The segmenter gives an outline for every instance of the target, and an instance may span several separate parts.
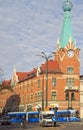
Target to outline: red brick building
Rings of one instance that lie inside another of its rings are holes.
[[[2,94],[0,94],[0,99],[2,99],[0,102],[0,108],[9,111],[23,111],[36,110],[39,108],[44,109],[48,109],[56,107],[58,107],[58,109],[75,109],[80,110],[80,65],[79,50],[76,46],[75,41],[72,34],[72,29],[70,19],[70,12],[72,8],[72,3],[70,1],[66,1],[63,3],[64,19],[63,26],[61,35],[59,40],[57,40],[57,44],[56,49],[53,60],[49,60],[43,64],[39,67],[34,68],[32,71],[28,72],[16,72],[15,68],[13,74],[11,81],[11,85],[13,86],[13,90],[12,92],[8,90],[3,90],[5,91],[4,95]],[[48,66],[46,66],[47,64],[48,61]],[[48,72],[47,70],[48,68]]]

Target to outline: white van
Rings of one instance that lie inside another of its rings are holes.
[[[41,111],[39,117],[39,122],[42,127],[45,126],[54,126],[54,121],[53,123],[52,118],[54,115],[54,111]]]

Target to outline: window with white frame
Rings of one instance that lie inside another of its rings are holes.
[[[72,87],[73,85],[74,87],[74,78],[67,78],[66,81],[66,86]]]
[[[56,100],[56,92],[52,92],[52,99],[53,101]]]
[[[52,86],[56,86],[56,78],[52,78]]]
[[[67,69],[67,73],[70,74],[72,74],[74,71],[73,67],[68,67]]]

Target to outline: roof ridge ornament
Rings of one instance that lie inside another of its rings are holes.
[[[69,42],[72,43],[72,37],[70,36],[69,38]]]
[[[64,12],[67,11],[71,11],[71,10],[73,6],[72,2],[69,0],[65,0],[62,7]]]
[[[37,70],[37,76],[39,76],[41,72],[41,67],[42,66],[38,65]]]
[[[57,42],[56,50],[57,52],[60,48],[60,39],[58,37]]]

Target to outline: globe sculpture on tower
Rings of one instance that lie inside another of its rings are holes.
[[[65,2],[64,0],[63,6],[64,7],[62,7],[64,12],[68,11],[72,11],[71,10],[73,6],[70,0],[66,0]]]

